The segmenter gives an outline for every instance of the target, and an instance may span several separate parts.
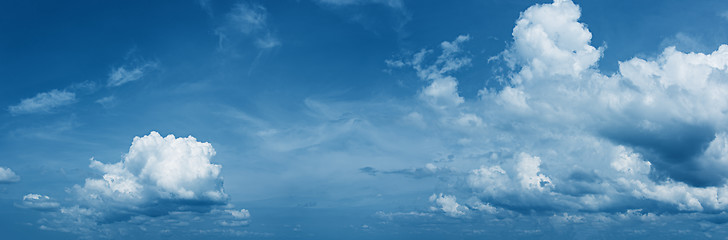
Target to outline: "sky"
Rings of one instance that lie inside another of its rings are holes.
[[[515,0],[441,1],[375,0],[237,0],[133,1],[0,1],[0,175],[0,235],[5,239],[724,239],[728,236],[728,47],[728,1],[574,0],[535,1]]]

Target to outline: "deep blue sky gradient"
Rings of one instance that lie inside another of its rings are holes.
[[[536,206],[514,207],[512,213],[454,218],[430,210],[432,193],[466,191],[463,176],[481,163],[462,163],[458,154],[450,165],[447,156],[473,150],[456,144],[462,132],[434,128],[414,129],[400,119],[410,111],[433,112],[417,96],[426,85],[410,67],[392,68],[384,60],[408,58],[422,49],[433,49],[429,62],[440,54],[440,43],[467,34],[471,39],[461,45],[472,63],[451,74],[458,80],[458,93],[467,101],[477,101],[482,88],[503,89],[498,79],[511,73],[503,60],[488,60],[512,46],[512,32],[520,13],[530,6],[550,1],[404,1],[401,8],[390,7],[380,1],[350,1],[358,3],[339,5],[316,1],[186,1],[0,1],[0,107],[0,167],[10,168],[22,179],[16,183],[0,184],[0,234],[2,239],[73,239],[106,235],[112,238],[187,239],[439,239],[528,238],[565,239],[675,238],[671,226],[680,225],[688,238],[726,237],[724,226],[691,215],[675,215],[669,204],[652,202],[636,204],[666,217],[668,225],[654,225],[647,221],[597,223],[590,221],[561,225],[547,219],[560,211]],[[75,198],[70,189],[102,174],[88,167],[90,157],[109,164],[122,160],[134,137],[148,135],[151,131],[183,137],[190,135],[212,144],[218,154],[212,160],[223,166],[224,187],[232,205],[251,211],[250,225],[234,229],[246,233],[239,237],[226,231],[194,235],[177,228],[162,234],[163,227],[151,224],[144,232],[133,222],[114,223],[127,232],[102,233],[41,230],[39,219],[51,219],[48,213],[20,207],[24,195],[34,193],[50,196],[65,206],[74,206]],[[596,69],[608,75],[618,72],[618,63],[636,57],[653,60],[669,45],[680,51],[710,53],[728,41],[728,19],[721,16],[728,11],[728,2],[715,0],[693,2],[632,0],[606,1],[575,1],[581,8],[581,18],[593,35],[591,45],[606,47]],[[669,171],[659,148],[688,147],[677,140],[656,147],[624,132],[630,128],[618,126],[603,135],[605,141],[632,146],[647,157],[656,157],[656,170],[697,187],[725,179],[697,180]],[[252,33],[230,32],[222,43],[218,32],[227,25],[229,11],[241,3],[265,8],[265,29]],[[38,112],[15,114],[8,109],[24,100],[54,89],[73,91],[77,95],[73,103]],[[110,73],[121,66],[131,67],[154,63],[140,79],[115,87],[106,86]],[[416,175],[429,162],[452,168],[451,174]],[[279,41],[277,46],[261,49],[254,41],[266,33]],[[426,217],[383,217],[382,213],[425,213]],[[702,139],[708,144],[717,130],[708,127]],[[281,137],[270,140],[263,135],[274,128]],[[586,214],[617,214],[621,207]],[[480,149],[484,159],[498,149]],[[111,96],[114,100],[102,105],[97,100]],[[378,170],[374,175],[361,170],[367,166]],[[714,218],[725,219],[725,213],[717,212]],[[560,168],[556,162],[546,167]]]

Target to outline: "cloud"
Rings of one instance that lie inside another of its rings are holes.
[[[95,102],[101,105],[105,108],[109,108],[115,105],[117,101],[116,97],[112,95],[113,96],[107,96],[96,100]]]
[[[58,108],[78,102],[77,95],[92,94],[98,91],[98,86],[96,82],[90,81],[85,81],[72,84],[62,90],[56,89],[46,92],[39,93],[34,97],[21,100],[19,104],[8,107],[8,111],[13,115],[17,115],[39,113],[49,113]],[[117,87],[130,82],[140,80],[152,70],[158,67],[158,62],[145,62],[136,66],[130,65],[121,66],[112,70],[108,75],[107,84],[108,87]],[[105,107],[112,105],[114,98],[111,96],[96,100]]]
[[[219,49],[227,49],[233,46],[243,38],[253,38],[253,42],[256,47],[260,49],[270,49],[281,45],[280,41],[273,33],[268,25],[268,13],[266,8],[261,5],[250,3],[239,3],[234,5],[232,9],[225,16],[226,20],[224,25],[218,27],[215,31],[219,38]]]
[[[234,23],[237,30],[243,33],[248,34],[252,33],[252,32],[264,29],[266,24],[267,12],[265,8],[259,5],[255,5],[240,3],[236,4],[228,15],[229,20]]]
[[[157,68],[158,64],[155,62],[147,62],[137,66],[132,67],[128,66],[121,66],[112,70],[109,74],[107,82],[107,86],[112,87],[117,87],[125,84],[129,82],[140,80],[146,74],[151,70]]]
[[[418,122],[425,136],[441,139],[444,150],[459,155],[458,162],[443,167],[440,180],[451,195],[435,195],[431,198],[439,212],[449,216],[462,216],[474,214],[514,214],[538,213],[571,221],[587,218],[583,212],[598,212],[605,218],[617,219],[619,214],[640,209],[640,216],[705,214],[701,218],[727,211],[728,189],[728,124],[728,102],[723,100],[728,93],[728,44],[708,53],[684,53],[670,46],[653,58],[633,58],[619,63],[619,72],[604,75],[597,67],[605,49],[591,45],[592,35],[587,26],[579,21],[581,14],[579,6],[568,0],[557,0],[552,3],[532,5],[520,15],[513,30],[513,42],[498,56],[508,67],[500,86],[482,89],[479,99],[467,101],[458,94],[458,84],[452,73],[472,63],[463,46],[470,39],[467,34],[441,44],[441,54],[431,63],[426,60],[433,50],[424,49],[408,57],[384,61],[391,68],[411,67],[425,83],[418,96],[431,111],[423,108],[402,110],[400,117],[410,122]],[[375,176],[388,172],[369,167],[360,171]],[[424,168],[412,168],[410,176],[426,172]],[[454,199],[467,199],[464,205]]]
[[[15,205],[24,208],[28,208],[40,211],[52,211],[56,210],[60,207],[60,203],[53,200],[48,196],[37,194],[31,194],[33,193],[23,196],[21,204]]]
[[[70,191],[74,196],[73,201],[63,204],[53,201],[49,197],[36,194],[27,195],[20,206],[36,209],[59,210],[49,213],[51,220],[43,225],[48,228],[63,231],[86,231],[93,232],[111,225],[127,223],[144,219],[161,217],[180,212],[204,214],[218,222],[221,227],[246,226],[251,213],[244,209],[238,210],[232,209],[232,205],[227,204],[229,197],[223,190],[222,166],[211,162],[216,152],[210,143],[197,141],[193,136],[178,138],[171,134],[165,137],[156,132],[152,132],[148,135],[134,138],[128,152],[120,162],[112,163],[103,163],[92,158],[90,167],[102,173],[99,178],[87,178],[83,185],[75,185]]]
[[[412,212],[387,212],[379,211],[375,213],[376,216],[387,220],[392,220],[396,218],[411,217],[432,217],[433,215],[432,213],[420,212],[410,211]]]
[[[552,186],[550,178],[540,173],[540,168],[541,162],[540,158],[535,156],[531,156],[525,153],[520,153],[518,156],[518,163],[516,166],[516,170],[518,173],[518,178],[520,179],[521,187],[527,189],[534,189],[539,191],[543,191],[547,189]]]
[[[451,42],[445,41],[440,44],[442,52],[433,63],[426,65],[425,63],[427,55],[431,54],[433,50],[423,49],[416,53],[409,59],[389,59],[384,62],[390,67],[399,68],[406,66],[411,66],[416,72],[418,77],[429,84],[420,91],[420,98],[427,102],[432,106],[438,109],[443,109],[455,107],[463,103],[464,99],[458,94],[458,84],[457,79],[449,75],[451,73],[463,67],[470,65],[472,59],[464,55],[461,45],[470,40],[469,35],[461,35]]]
[[[24,99],[17,105],[9,106],[8,111],[14,115],[38,113],[49,112],[56,108],[72,104],[72,103],[76,102],[76,94],[65,90],[59,90],[55,89],[48,92],[38,93],[35,97]]]
[[[360,171],[369,175],[375,176],[378,174],[394,174],[408,176],[418,179],[428,177],[446,176],[451,173],[451,169],[439,167],[431,163],[427,163],[423,168],[400,169],[392,170],[378,170],[374,168],[370,167],[359,168]]]
[[[538,76],[547,75],[564,75],[577,76],[583,71],[595,65],[602,55],[603,48],[598,49],[590,45],[592,35],[583,23],[577,21],[581,16],[579,7],[569,0],[559,0],[551,4],[541,4],[532,6],[522,13],[513,30],[513,43],[512,48],[504,53],[507,60],[522,67],[522,72]]]
[[[103,173],[103,177],[98,179],[88,178],[83,186],[75,186],[74,190],[78,196],[86,204],[94,207],[99,210],[110,219],[120,217],[130,210],[143,214],[153,215],[190,207],[195,206],[204,208],[209,206],[224,204],[228,198],[222,188],[221,166],[210,162],[211,158],[215,155],[215,151],[209,143],[198,142],[194,137],[180,138],[170,135],[163,137],[158,132],[152,132],[148,135],[143,137],[135,137],[129,150],[121,162],[105,164],[92,159],[90,167]]]
[[[723,12],[719,12],[718,15],[719,16],[724,19],[727,20],[728,20],[728,11],[721,11]]]
[[[20,177],[13,172],[10,168],[0,167],[0,184],[7,183],[15,183],[20,181]]]
[[[429,199],[430,201],[435,203],[439,207],[432,207],[438,209],[442,211],[447,215],[453,217],[459,217],[465,215],[469,209],[465,206],[458,204],[455,196],[449,195],[443,195],[441,192],[439,195],[435,194],[431,195]]]

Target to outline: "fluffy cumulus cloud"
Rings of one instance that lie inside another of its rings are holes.
[[[461,205],[456,201],[456,197],[451,195],[443,195],[441,192],[440,195],[434,194],[430,196],[429,200],[437,205],[437,207],[431,207],[435,210],[439,210],[443,211],[447,215],[453,217],[458,217],[464,215],[469,209],[465,206]]]
[[[728,93],[728,45],[722,45],[710,53],[684,53],[670,46],[654,58],[633,58],[619,63],[619,72],[605,75],[596,68],[605,48],[592,45],[592,34],[584,23],[580,23],[581,11],[579,6],[568,0],[556,0],[552,3],[534,5],[522,12],[513,30],[513,42],[497,58],[509,68],[500,86],[481,89],[478,100],[466,101],[458,95],[458,83],[451,73],[471,64],[462,44],[470,39],[467,35],[458,36],[454,41],[441,43],[442,54],[432,63],[426,64],[426,57],[433,50],[422,50],[408,59],[392,59],[385,62],[391,68],[412,67],[425,84],[419,95],[420,99],[435,111],[416,111],[417,125],[440,128],[438,136],[457,142],[447,147],[462,158],[442,173],[460,180],[445,182],[452,195],[432,195],[430,201],[439,212],[452,217],[479,214],[520,214],[536,211],[552,217],[554,221],[579,222],[591,217],[582,212],[605,212],[601,217],[616,219],[620,216],[657,219],[659,214],[683,214],[694,217],[721,213],[727,210],[728,181],[728,103],[724,100]],[[372,168],[361,170],[373,175],[378,172]],[[416,119],[411,112],[402,119]]]
[[[531,7],[522,13],[513,30],[513,47],[505,53],[512,65],[519,65],[523,67],[523,74],[542,76],[564,75],[577,76],[583,71],[595,65],[601,56],[602,48],[598,49],[590,45],[592,35],[583,23],[577,21],[580,17],[580,8],[569,0],[564,1],[556,1],[552,4],[538,5]]]
[[[229,197],[224,191],[221,172],[222,166],[211,162],[212,157],[216,154],[214,149],[210,143],[197,141],[193,136],[178,138],[171,134],[165,137],[156,132],[142,137],[135,137],[128,152],[120,162],[112,163],[105,163],[92,159],[90,166],[101,174],[98,178],[88,178],[83,185],[75,185],[71,191],[75,200],[61,206],[58,202],[52,201],[50,197],[37,194],[29,194],[24,197],[21,207],[48,210],[59,209],[53,213],[53,220],[44,227],[65,231],[74,231],[58,225],[75,223],[79,229],[102,224],[136,221],[142,218],[154,218],[180,212],[214,215],[220,226],[244,226],[251,215],[246,209],[236,210],[227,204]],[[81,219],[69,223],[68,219]]]
[[[0,167],[0,184],[3,183],[14,183],[20,181],[20,177],[13,171],[10,168]]]
[[[90,166],[103,174],[101,178],[88,178],[83,186],[75,186],[74,190],[79,198],[83,200],[85,204],[97,210],[101,210],[103,217],[111,219],[139,213],[153,215],[176,210],[196,210],[192,207],[205,207],[224,204],[228,198],[222,187],[221,166],[210,162],[215,153],[210,143],[199,142],[193,137],[177,138],[173,135],[162,137],[158,132],[152,132],[148,135],[143,137],[135,137],[129,150],[121,162],[105,164],[92,159]]]
[[[55,89],[48,92],[39,93],[34,97],[21,100],[19,104],[7,107],[9,112],[14,115],[49,112],[56,108],[68,105],[76,102],[76,94],[65,90],[59,90]]]

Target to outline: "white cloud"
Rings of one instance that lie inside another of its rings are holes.
[[[226,210],[226,212],[230,213],[234,218],[239,219],[246,219],[250,218],[250,214],[248,210],[244,209],[240,209],[242,210]]]
[[[663,182],[657,182],[649,178],[650,170],[650,162],[643,160],[641,156],[621,146],[617,146],[616,150],[619,155],[612,163],[612,167],[624,174],[617,178],[617,186],[626,189],[632,189],[628,193],[636,197],[650,199],[661,202],[672,204],[682,211],[720,211],[728,209],[728,185],[724,184],[716,187],[694,187],[682,182],[677,182],[671,179]]]
[[[489,203],[484,203],[479,200],[476,198],[472,198],[470,202],[467,204],[469,205],[471,209],[477,210],[485,212],[489,214],[494,214],[498,213],[498,208],[493,206]]]
[[[514,43],[502,54],[514,70],[501,90],[487,89],[481,92],[488,114],[498,114],[505,118],[521,122],[525,121],[535,124],[543,131],[565,131],[580,135],[590,135],[651,153],[648,157],[652,167],[673,179],[695,185],[721,185],[726,176],[715,169],[728,169],[728,165],[701,156],[704,148],[717,133],[726,131],[728,116],[728,102],[719,100],[728,93],[728,83],[724,80],[728,74],[728,45],[723,45],[711,53],[683,53],[670,46],[654,60],[635,58],[619,63],[619,70],[616,74],[604,75],[595,68],[603,50],[590,46],[591,34],[584,24],[578,22],[580,15],[579,7],[571,2],[558,0],[551,4],[540,4],[530,7],[521,15],[513,31]],[[720,152],[717,147],[712,147],[710,155]],[[676,138],[669,135],[679,135],[683,137]],[[681,168],[671,165],[682,164]]]
[[[20,177],[13,171],[10,168],[0,167],[0,184],[5,183],[14,183],[20,181]]]
[[[558,0],[551,4],[541,4],[530,7],[522,13],[513,30],[513,36],[514,40],[512,49],[506,52],[507,59],[524,67],[521,71],[537,76],[550,75],[567,75],[576,77],[586,69],[594,66],[601,56],[603,48],[597,49],[590,45],[592,35],[584,24],[577,21],[581,16],[579,7],[569,0]]]
[[[509,178],[505,170],[499,166],[484,167],[484,166],[477,169],[472,170],[468,178],[468,184],[472,187],[481,191],[489,195],[498,195],[503,192],[509,191],[511,188],[511,183]]]
[[[18,206],[48,211],[48,218],[42,222],[42,228],[53,230],[73,232],[91,232],[113,227],[104,224],[144,221],[152,225],[156,218],[187,212],[205,215],[219,226],[236,227],[248,225],[250,214],[246,209],[232,210],[232,205],[227,204],[229,196],[224,192],[221,171],[222,166],[212,163],[211,159],[216,153],[210,143],[197,141],[194,137],[177,138],[171,134],[165,137],[156,132],[142,137],[135,137],[128,152],[120,162],[112,163],[104,163],[91,159],[90,167],[97,170],[103,175],[99,178],[88,178],[82,186],[76,185],[69,191],[75,195],[73,200],[63,205],[46,196],[35,194],[26,195]]]
[[[29,208],[41,211],[50,211],[58,209],[61,205],[59,203],[53,200],[48,196],[46,196],[39,194],[31,194],[33,193],[23,196],[21,204],[16,206],[25,208]]]
[[[10,106],[8,109],[11,114],[15,115],[24,114],[45,112],[49,112],[55,108],[56,108],[74,103],[76,100],[76,94],[65,90],[59,90],[55,89],[48,92],[39,93],[35,96],[31,98],[23,99],[18,105]]]
[[[507,85],[498,95],[499,98],[495,101],[499,104],[503,105],[504,107],[511,108],[517,110],[524,111],[529,109],[527,101],[527,95],[521,89],[517,88],[513,88]]]
[[[125,66],[121,66],[115,69],[110,72],[108,77],[107,86],[112,87],[116,87],[120,86],[129,82],[136,81],[144,77],[148,72],[150,70],[157,68],[158,64],[155,62],[147,62],[136,67]]]
[[[500,55],[511,70],[503,74],[501,86],[480,91],[481,99],[467,101],[459,95],[457,82],[452,73],[471,63],[462,44],[470,39],[465,34],[441,45],[442,54],[430,63],[427,57],[436,51],[424,49],[408,57],[384,61],[391,68],[412,67],[426,84],[417,96],[430,108],[406,108],[400,114],[408,123],[426,126],[423,136],[440,139],[443,152],[455,152],[459,157],[457,163],[440,175],[450,191],[457,192],[457,196],[475,196],[479,201],[466,202],[469,209],[493,209],[485,206],[516,211],[527,209],[557,212],[566,219],[579,219],[579,211],[626,211],[640,207],[648,216],[651,211],[715,213],[726,210],[728,169],[728,102],[724,99],[728,92],[728,45],[723,45],[711,53],[684,53],[671,46],[655,57],[635,58],[619,63],[619,72],[604,75],[596,66],[605,48],[591,46],[592,35],[585,24],[579,22],[580,7],[568,0],[558,0],[551,4],[536,4],[522,13],[513,31],[513,43]],[[450,201],[444,194],[437,210],[457,215]],[[367,174],[384,173],[367,167]],[[461,183],[468,184],[464,191]]]
[[[99,179],[87,179],[83,187],[76,187],[78,193],[92,201],[97,198],[101,198],[107,201],[143,204],[161,200],[196,200],[212,204],[225,202],[227,197],[222,188],[221,166],[210,162],[215,152],[210,144],[199,142],[193,137],[177,138],[173,135],[162,137],[158,132],[152,132],[148,135],[143,137],[135,137],[130,148],[123,161],[112,164],[105,164],[92,159],[91,167],[104,173],[103,178]]]
[[[429,199],[431,203],[432,201],[440,207],[435,209],[441,210],[447,215],[453,217],[459,217],[465,215],[469,209],[465,206],[458,204],[455,196],[449,195],[443,195],[441,192],[439,195],[435,194],[431,195]]]
[[[469,35],[461,35],[451,42],[444,41],[440,45],[442,52],[433,63],[426,65],[425,62],[427,55],[433,52],[432,50],[423,49],[413,55],[411,59],[402,60],[394,59],[385,60],[385,63],[390,67],[399,68],[406,65],[411,67],[417,72],[417,76],[429,84],[420,91],[420,98],[427,102],[433,107],[437,109],[445,109],[455,107],[463,103],[465,99],[459,95],[457,79],[449,75],[451,73],[463,67],[470,65],[472,59],[465,55],[461,47],[462,44],[470,39]]]
[[[379,211],[374,214],[377,216],[388,220],[392,220],[398,217],[411,217],[415,218],[424,217],[430,217],[435,216],[431,213],[421,212],[409,211],[411,212],[387,212]]]
[[[97,103],[101,105],[105,108],[108,108],[113,106],[116,102],[117,101],[115,96],[107,96],[94,101]]]
[[[535,189],[539,191],[543,191],[548,188],[552,187],[551,179],[548,177],[540,173],[541,159],[536,156],[532,156],[525,153],[520,153],[517,157],[518,162],[516,168],[520,182],[522,187],[526,189]]]
[[[643,175],[649,173],[651,165],[652,163],[641,160],[639,154],[630,151],[623,146],[617,146],[616,150],[618,155],[618,157],[613,161],[612,161],[611,165],[615,170],[632,175],[633,174],[641,174]]]

